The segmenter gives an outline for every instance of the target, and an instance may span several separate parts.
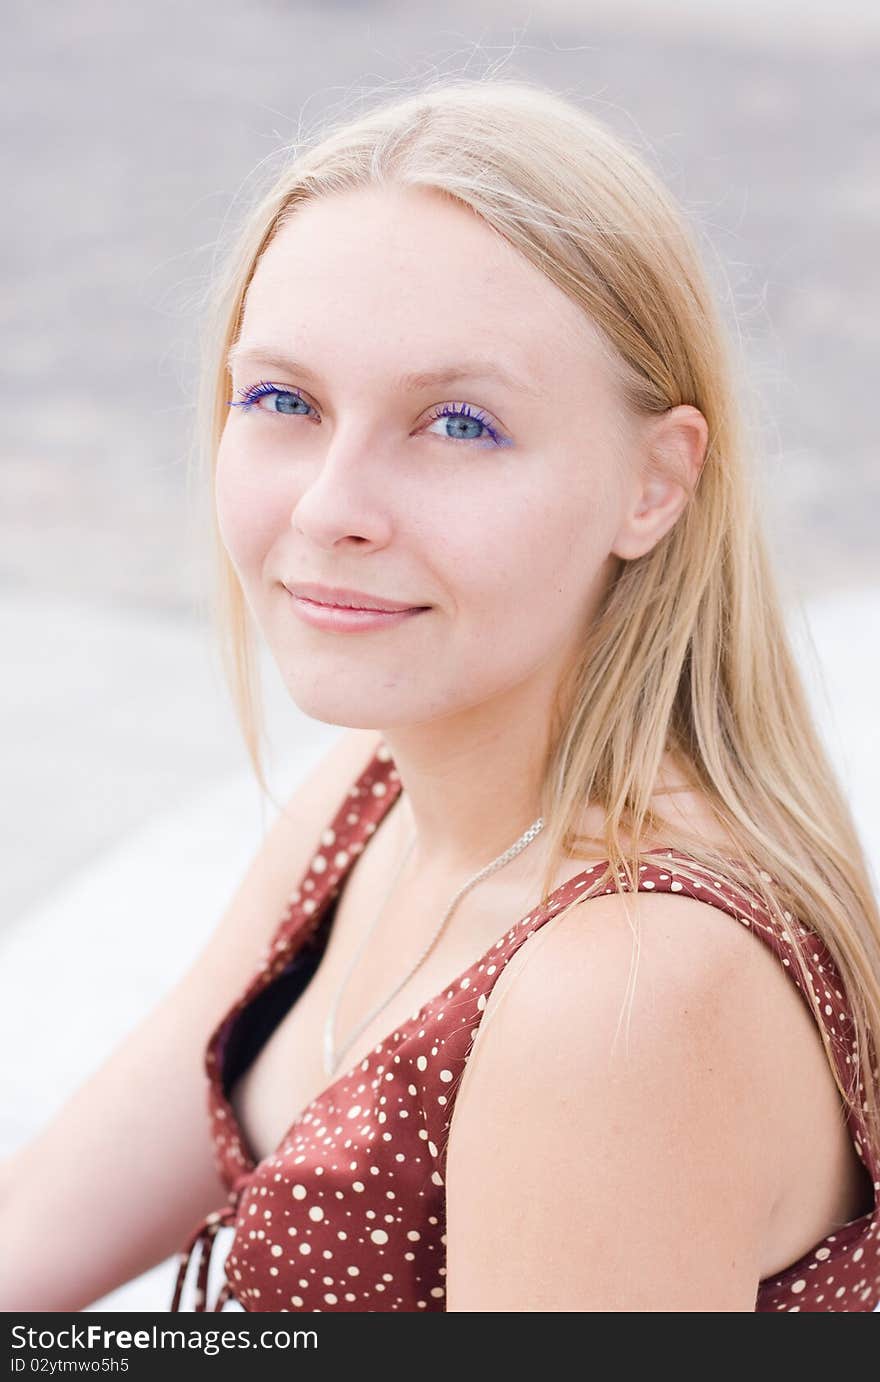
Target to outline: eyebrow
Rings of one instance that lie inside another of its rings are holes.
[[[407,372],[397,376],[391,382],[394,388],[412,392],[432,387],[449,385],[463,379],[499,382],[508,389],[537,398],[542,396],[541,390],[496,361],[473,358],[429,370]],[[229,352],[226,363],[230,367],[239,360],[247,360],[301,375],[320,383],[320,377],[305,364],[282,352],[264,346],[236,343]]]

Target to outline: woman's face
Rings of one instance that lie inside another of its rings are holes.
[[[590,323],[567,297],[478,217],[432,191],[370,188],[324,198],[300,208],[264,252],[249,288],[232,374],[234,401],[221,439],[216,476],[217,513],[224,544],[293,701],[308,715],[335,725],[387,729],[485,710],[493,724],[544,712],[617,563],[613,550],[630,490],[618,433],[622,419],[608,367]],[[317,627],[288,589],[302,582],[344,587],[426,610],[415,615],[352,631]]]

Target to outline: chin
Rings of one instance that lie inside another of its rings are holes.
[[[321,681],[314,681],[306,685],[296,679],[284,680],[290,699],[302,713],[311,719],[343,728],[374,730],[381,731],[399,708],[398,702],[379,696],[374,699],[352,679],[334,678],[339,685],[332,687],[333,678],[329,676]]]
[[[427,724],[455,712],[455,705],[444,706],[431,687],[416,687],[411,675],[390,684],[369,685],[367,677],[359,679],[350,672],[347,676],[334,672],[306,683],[297,678],[284,678],[289,698],[303,714],[314,720],[340,727],[385,732],[393,729]]]

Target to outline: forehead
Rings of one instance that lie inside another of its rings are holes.
[[[592,377],[595,384],[606,367],[604,344],[586,313],[499,233],[469,209],[432,190],[394,187],[358,189],[321,197],[299,207],[277,233],[259,261],[247,293],[242,333],[301,351],[314,350],[326,363],[330,353],[341,359],[347,348],[393,357],[395,368],[431,363],[442,357],[493,353],[507,361],[514,372],[526,372],[540,385]]]

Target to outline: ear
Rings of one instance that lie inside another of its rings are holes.
[[[626,508],[611,550],[613,554],[628,560],[643,556],[672,528],[694,493],[705,459],[708,442],[708,425],[703,414],[693,405],[678,405],[651,419],[641,430],[638,454],[635,461],[634,476],[624,497]]]

